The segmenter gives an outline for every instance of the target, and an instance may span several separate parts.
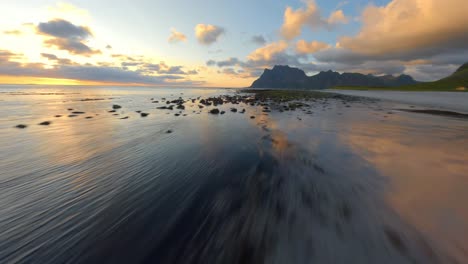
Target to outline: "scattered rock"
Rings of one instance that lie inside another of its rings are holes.
[[[51,124],[51,122],[49,121],[45,121],[40,123],[37,125],[47,126]]]
[[[181,104],[180,104],[175,108],[185,110],[185,106]]]
[[[27,127],[27,125],[21,124],[20,124],[16,126],[16,128],[23,129]]]
[[[66,109],[69,111],[73,111],[75,109],[71,108]]]
[[[143,112],[139,110],[137,111],[136,112],[136,113],[140,113]]]
[[[221,111],[220,113],[221,115],[225,114],[225,111]]]
[[[140,113],[141,117],[146,117],[150,114],[148,113],[142,113],[144,112]]]
[[[79,111],[75,111],[70,113],[74,114],[85,114],[85,112]]]
[[[68,115],[68,117],[72,118],[73,117],[77,117],[79,115],[70,114],[72,115]]]
[[[115,104],[111,107],[114,109],[118,109],[123,108],[119,105]]]
[[[173,132],[172,130],[167,130],[166,133],[169,134]]]
[[[119,118],[122,119],[129,119],[129,116],[125,116],[127,117]]]
[[[215,108],[213,109],[211,109],[210,112],[212,114],[219,114],[220,113],[219,109]]]
[[[111,110],[107,112],[111,113],[115,113],[117,111],[115,110]]]
[[[92,116],[88,116],[84,118],[88,119],[92,119],[94,117]]]
[[[62,117],[62,115],[55,115],[56,118]]]
[[[251,119],[255,119],[255,116],[250,116]]]
[[[231,112],[237,112],[237,109],[235,108],[231,108]]]
[[[181,116],[180,115],[179,113],[177,113],[173,115],[177,116]]]

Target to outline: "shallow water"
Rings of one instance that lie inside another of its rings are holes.
[[[463,263],[468,261],[468,211],[466,204],[468,197],[468,121],[460,119],[393,110],[408,107],[401,103],[364,100],[350,103],[337,100],[313,103],[308,114],[304,111],[262,113],[261,106],[235,105],[238,110],[245,108],[246,114],[229,112],[231,104],[223,105],[226,115],[210,115],[208,107],[200,110],[197,103],[188,103],[180,116],[173,116],[181,110],[159,110],[157,106],[165,105],[161,99],[193,98],[237,93],[228,89],[186,89],[82,87],[59,87],[3,86],[0,95],[0,263],[340,263]],[[114,103],[123,107],[110,114]],[[75,117],[67,117],[73,111],[84,111]],[[134,111],[144,111],[150,115],[144,118]],[[44,121],[52,121],[49,126],[36,125]],[[29,125],[24,129],[14,128],[19,124]],[[162,101],[155,105],[151,99]]]

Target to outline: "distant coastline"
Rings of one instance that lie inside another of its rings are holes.
[[[356,73],[340,73],[332,71],[321,72],[313,76],[307,76],[303,70],[287,66],[276,65],[271,69],[265,69],[262,75],[251,84],[250,88],[294,89],[317,90],[329,89],[350,90],[365,90],[388,91],[437,91],[468,92],[468,62],[460,67],[451,75],[439,80],[432,82],[417,82],[411,76],[402,74],[398,76],[388,75],[379,76]]]

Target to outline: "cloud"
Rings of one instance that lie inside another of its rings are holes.
[[[457,67],[468,60],[468,18],[463,10],[468,10],[468,2],[463,0],[393,0],[386,5],[379,7],[370,4],[363,12],[360,18],[362,22],[362,27],[356,35],[341,37],[335,46],[315,52],[313,56],[319,64],[326,64],[334,66],[338,69],[345,69],[363,72],[398,73],[403,73],[411,74],[416,80],[435,80],[448,75]]]
[[[195,28],[195,34],[199,42],[204,45],[210,45],[216,42],[219,38],[219,37],[225,33],[225,29],[221,27],[207,24],[197,24]]]
[[[179,70],[179,66],[173,67],[169,67],[163,63],[159,64],[169,68],[167,72],[171,74],[153,75],[143,74],[146,72],[140,70],[132,71],[120,67],[112,66],[108,66],[104,63],[99,66],[87,64],[81,65],[76,63],[72,64],[57,64],[51,68],[41,63],[20,63],[11,60],[14,59],[21,59],[23,55],[10,52],[11,51],[0,50],[0,71],[1,75],[55,78],[71,79],[75,80],[104,82],[121,83],[134,83],[152,85],[164,84],[167,85],[173,84],[180,85],[201,85],[203,82],[193,81],[186,79],[186,75],[180,75],[172,74]],[[42,56],[50,60],[60,62],[60,58],[53,54],[43,53]]]
[[[0,62],[7,62],[13,59],[13,60],[17,59],[21,59],[21,55],[14,53],[11,52],[6,50],[0,50]]]
[[[206,63],[207,66],[212,66],[216,65],[216,61],[214,60],[208,60]]]
[[[131,67],[138,66],[142,64],[142,62],[122,62],[121,65],[123,67]]]
[[[58,60],[58,57],[56,55],[52,54],[45,53],[41,53],[41,56],[48,59],[49,60]]]
[[[266,40],[262,35],[254,35],[253,37],[252,35],[251,41],[256,44],[259,45],[265,45],[267,41]]]
[[[174,75],[183,75],[187,73],[182,70],[182,67],[184,66],[170,66],[172,67],[167,67],[169,68],[159,70],[160,75],[161,74]]]
[[[104,48],[108,49],[112,49],[112,46],[110,45],[106,45],[106,47]]]
[[[22,33],[22,31],[18,30],[7,30],[3,31],[4,34],[9,35],[21,35]]]
[[[349,21],[349,19],[345,16],[343,11],[341,10],[336,10],[338,11],[334,11],[327,20],[328,24],[347,24]]]
[[[38,32],[42,34],[59,38],[75,39],[82,40],[92,36],[92,34],[89,28],[81,26],[77,26],[65,20],[61,19],[57,19],[47,22],[43,22],[38,24],[37,28]]]
[[[228,67],[237,65],[241,62],[240,61],[238,58],[232,57],[228,59],[223,61],[215,62],[215,64],[219,67]],[[209,66],[211,66],[207,64],[209,63],[206,64]]]
[[[87,39],[93,36],[90,29],[87,27],[81,26],[77,26],[65,20],[61,19],[55,19],[50,21],[46,22],[39,23],[36,28],[37,33],[49,37],[44,42],[47,47],[52,47],[56,48],[60,50],[65,50],[72,54],[77,55],[81,55],[88,56],[102,53],[98,50],[94,50],[92,49],[84,43]]]
[[[112,54],[111,57],[114,58],[119,59],[125,61],[137,61],[141,59],[137,57],[134,57],[122,54]]]
[[[363,12],[361,18],[363,25],[360,31],[356,36],[339,38],[339,47],[348,49],[355,53],[379,58],[396,57],[405,60],[434,55],[449,50],[458,49],[468,49],[468,17],[465,12],[468,8],[468,1],[464,0],[394,0],[382,7],[370,5]]]
[[[296,45],[296,52],[300,54],[310,54],[324,49],[329,48],[329,45],[327,43],[316,41],[308,42],[304,40],[299,40]]]
[[[263,47],[259,48],[254,51],[249,55],[248,56],[249,59],[255,61],[266,61],[271,60],[271,59],[274,55],[285,51],[288,47],[288,46],[287,42],[283,41],[278,41],[280,42],[274,42],[267,45]]]
[[[418,80],[425,81],[430,81],[436,79],[440,79],[446,77],[455,72],[459,65],[429,65],[411,65],[406,67],[405,73],[410,75],[414,78]]]
[[[55,39],[49,39],[44,42],[46,46],[50,47],[54,47],[60,50],[65,50],[69,52],[71,54],[78,55],[82,55],[89,56],[95,54],[101,54],[101,51],[92,49],[82,42],[71,39],[53,38]]]
[[[168,42],[170,43],[174,43],[183,42],[187,41],[187,38],[183,33],[179,32],[174,28],[171,29],[171,34],[169,38],[168,37]]]
[[[284,14],[284,21],[282,26],[280,30],[281,36],[287,40],[291,40],[295,38],[300,35],[304,26],[307,26],[312,29],[317,29],[321,28],[330,29],[335,25],[341,23],[348,23],[348,19],[344,14],[342,10],[337,10],[332,13],[329,18],[324,18],[314,0],[310,0],[306,2],[306,7],[295,10],[294,11],[291,7],[287,7]]]
[[[133,62],[123,62],[122,61],[121,66],[126,67],[137,67],[139,71],[141,71],[145,73],[153,74],[166,75],[194,75],[198,74],[198,71],[194,70],[185,71],[183,66],[169,66],[164,62],[160,62],[159,64],[153,63],[147,63],[140,61],[135,61]]]
[[[275,65],[288,65],[302,68],[307,71],[313,71],[317,70],[317,66],[314,64],[300,61],[305,58],[303,55],[291,54],[288,50],[288,44],[285,40],[268,44],[251,52],[244,61],[234,57],[219,61],[210,60],[205,63],[209,66],[216,66],[220,68],[225,68],[224,70],[220,70],[219,73],[223,73],[228,75],[232,75],[236,74],[240,77],[245,78],[257,77],[262,72],[264,68],[271,67]]]
[[[69,59],[60,58],[53,54],[45,53],[41,53],[41,56],[45,58],[58,64],[67,65],[68,65],[77,64],[75,63]]]

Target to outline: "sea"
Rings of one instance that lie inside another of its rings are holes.
[[[418,105],[382,100],[330,100],[309,102],[309,107],[292,111],[265,111],[265,105],[236,104],[226,103],[217,107],[226,114],[210,114],[211,106],[199,107],[202,98],[244,94],[240,89],[214,88],[187,88],[5,85],[0,87],[0,263],[311,263],[468,263],[468,119],[411,112],[400,109],[419,109]],[[187,101],[185,109],[157,109],[180,98]]]

